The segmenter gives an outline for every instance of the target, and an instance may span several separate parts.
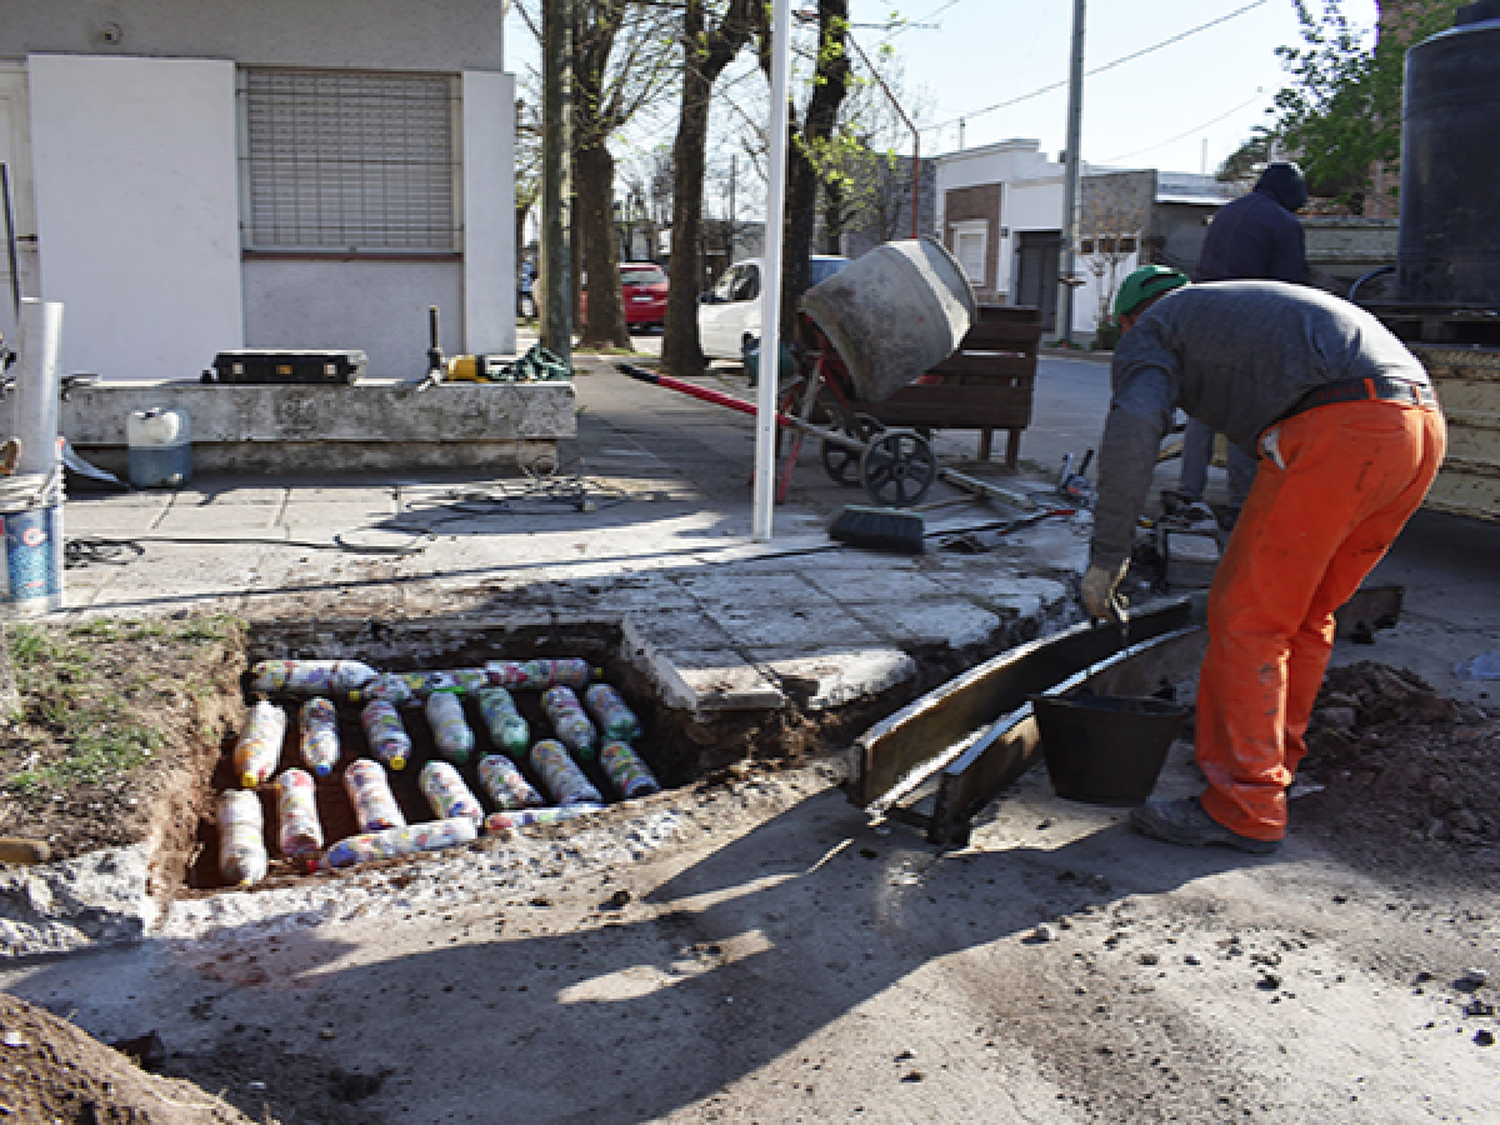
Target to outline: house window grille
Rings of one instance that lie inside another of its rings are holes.
[[[250,250],[364,252],[452,252],[458,250],[455,191],[455,84],[448,76],[252,69],[244,72],[245,247]]]

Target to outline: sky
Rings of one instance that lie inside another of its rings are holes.
[[[1274,48],[1302,42],[1293,0],[1086,0],[1085,71],[1109,67],[1084,81],[1082,159],[1093,165],[1210,173],[1251,134],[1287,77]],[[1013,138],[1035,139],[1054,158],[1064,148],[1073,5],[1069,0],[850,0],[854,34],[865,53],[874,56],[884,43],[899,57],[903,75],[900,95],[922,133],[922,155],[927,157]],[[518,72],[537,57],[535,45],[513,12],[507,22],[508,67]],[[673,107],[662,105],[655,121],[643,122],[635,143],[670,142]],[[1359,26],[1374,27],[1376,0],[1343,0],[1341,7]],[[889,29],[893,13],[910,24],[902,31]],[[810,0],[792,0],[794,10],[814,7]],[[1055,83],[1059,89],[1027,97]]]
[[[1274,48],[1302,43],[1293,0],[1086,0],[1085,72],[1101,67],[1219,19],[1224,21],[1084,80],[1082,157],[1093,165],[1149,167],[1181,172],[1212,171],[1268,118],[1264,112],[1287,77]],[[1069,0],[902,0],[898,12],[914,26],[893,36],[880,28],[892,13],[891,0],[852,0],[851,14],[856,26],[854,33],[867,52],[887,39],[905,63],[907,89],[923,88],[933,104],[924,121],[941,127],[923,133],[923,152],[937,154],[1018,137],[1037,139],[1053,157],[1064,148],[1073,5]],[[1374,26],[1375,0],[1344,0],[1343,10],[1361,26]],[[1064,87],[1000,109],[981,112],[1055,83]]]

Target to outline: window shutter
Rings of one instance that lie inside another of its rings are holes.
[[[247,192],[246,247],[251,249],[349,251],[452,251],[458,248],[455,226],[454,85],[451,77],[341,71],[249,70],[245,71]]]

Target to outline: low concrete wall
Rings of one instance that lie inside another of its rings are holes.
[[[122,473],[128,462],[126,424],[131,412],[155,408],[184,410],[191,421],[194,471],[279,472],[493,467],[499,464],[518,464],[555,451],[556,441],[576,435],[576,389],[567,381],[525,384],[443,384],[418,392],[413,381],[363,381],[352,386],[206,384],[191,382],[108,384],[75,390],[62,405],[61,429],[81,455],[101,467]]]

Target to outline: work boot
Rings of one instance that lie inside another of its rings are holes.
[[[1146,804],[1132,811],[1129,822],[1132,829],[1144,835],[1182,846],[1199,847],[1218,845],[1231,847],[1248,853],[1264,855],[1278,852],[1283,842],[1260,840],[1239,834],[1221,825],[1203,809],[1198,799],[1194,797],[1171,800],[1150,798]]]

